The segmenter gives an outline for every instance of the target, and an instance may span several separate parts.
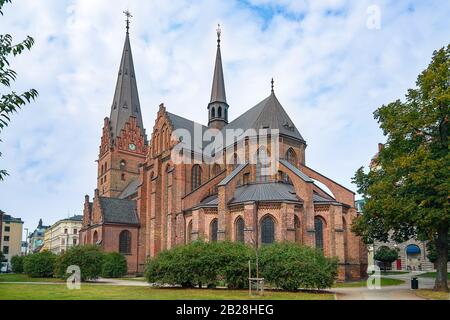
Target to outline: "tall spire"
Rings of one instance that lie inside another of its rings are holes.
[[[124,46],[120,65],[116,87],[113,102],[111,108],[110,122],[111,130],[111,138],[116,139],[120,134],[126,122],[128,122],[131,117],[135,117],[140,128],[145,140],[145,132],[143,124],[140,105],[133,61],[129,35],[129,20],[132,16],[128,10],[123,13],[127,16],[126,23],[126,34]]]
[[[217,30],[217,49],[214,72],[210,103],[208,104],[209,116],[209,125],[213,122],[215,123],[213,126],[223,127],[228,121],[228,105],[226,99],[225,85],[224,78],[222,63],[221,52],[221,33],[222,31],[219,23]],[[217,122],[222,122],[220,123],[217,126]]]

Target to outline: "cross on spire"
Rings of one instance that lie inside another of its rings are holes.
[[[128,9],[123,12],[125,15],[127,19],[126,20],[126,32],[129,33],[129,29],[130,19],[131,18],[133,17],[129,10]]]
[[[221,33],[221,28],[220,24],[218,24],[218,28],[216,29],[217,33],[217,38],[218,46],[220,46],[220,43],[221,39],[220,41]]]
[[[274,80],[272,77],[271,84],[271,92],[274,93]]]

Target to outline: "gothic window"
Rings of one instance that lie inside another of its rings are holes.
[[[301,240],[301,236],[300,221],[297,215],[294,216],[294,220],[295,238],[295,242],[300,242]]]
[[[213,107],[211,111],[211,118],[215,118],[215,108]]]
[[[220,106],[218,109],[218,117],[221,118],[222,116],[222,109]]]
[[[126,162],[125,160],[121,160],[120,163],[120,170],[125,170]]]
[[[296,165],[297,160],[296,157],[295,151],[291,148],[290,147],[286,153],[285,160],[294,165]]]
[[[195,190],[200,187],[202,178],[202,174],[200,165],[194,165],[192,169],[192,174],[191,178],[192,186],[192,190]]]
[[[187,228],[186,237],[186,243],[190,243],[192,240],[192,222],[191,220],[188,224]]]
[[[323,250],[324,246],[323,231],[324,227],[323,225],[324,223],[321,217],[315,217],[314,221],[315,231],[315,242],[316,248]]]
[[[218,229],[218,221],[217,219],[213,219],[210,225],[210,240],[211,242],[215,242],[217,241]]]
[[[120,234],[119,237],[119,252],[122,254],[131,254],[131,232],[127,230],[123,230]]]
[[[267,216],[262,219],[261,224],[261,240],[262,244],[270,244],[274,242],[275,240],[275,224],[274,220],[271,216]]]
[[[235,224],[236,240],[238,242],[244,242],[244,221],[242,217],[238,217]]]
[[[256,162],[256,182],[267,182],[269,181],[269,177],[268,170],[269,160],[267,150],[263,147],[262,147],[258,149],[256,157],[257,157]]]
[[[224,117],[226,121],[227,117],[227,108],[225,108],[224,111],[225,117]]]
[[[96,244],[97,244],[98,240],[98,233],[96,230],[93,235],[93,243]]]

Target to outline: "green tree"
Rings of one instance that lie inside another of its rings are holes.
[[[35,89],[31,89],[22,93],[17,93],[13,91],[10,91],[11,83],[17,79],[17,74],[14,70],[10,69],[10,64],[9,60],[12,54],[13,57],[21,54],[25,49],[30,50],[34,43],[34,39],[28,36],[25,40],[17,44],[12,44],[13,40],[12,36],[8,34],[0,35],[0,91],[8,93],[4,94],[0,94],[0,134],[2,129],[7,126],[11,119],[11,115],[16,112],[23,106],[29,103],[37,97],[38,93]],[[0,15],[3,15],[2,9],[4,4],[13,2],[11,0],[0,0]],[[8,174],[6,170],[0,169],[0,182]]]
[[[382,246],[375,252],[374,259],[383,263],[383,267],[386,269],[388,267],[390,268],[392,263],[398,259],[398,251],[395,249],[390,249],[390,248],[386,246]]]
[[[125,257],[121,254],[117,252],[112,252],[106,253],[104,255],[102,267],[102,271],[101,276],[107,278],[118,278],[125,275],[127,272],[127,261]]]
[[[23,265],[24,273],[34,278],[49,278],[53,277],[53,271],[57,255],[49,251],[42,251],[44,252],[34,253],[30,255],[25,256]]]
[[[407,91],[405,103],[399,100],[382,106],[374,112],[374,116],[383,131],[387,141],[370,170],[367,174],[362,167],[357,171],[353,180],[358,185],[358,191],[365,199],[364,214],[353,224],[353,231],[362,236],[367,243],[374,240],[387,241],[390,237],[395,241],[404,241],[410,238],[433,241],[437,252],[437,275],[434,290],[448,291],[447,276],[448,237],[450,221],[449,206],[450,174],[449,136],[450,102],[450,45],[434,52],[431,63],[418,77],[415,88]]]
[[[437,251],[434,242],[428,242],[427,245],[427,258],[428,258],[430,262],[435,263],[437,262]],[[447,261],[450,261],[450,249],[448,252]],[[449,246],[450,248],[450,233],[448,237]]]
[[[11,263],[12,271],[15,273],[23,273],[23,265],[25,256],[16,255],[11,258]]]
[[[97,245],[85,245],[83,246],[76,246],[69,249],[62,254],[60,254],[56,260],[55,267],[55,275],[63,279],[67,279],[70,275],[67,271],[68,267],[73,265],[79,267],[81,272],[81,280],[83,281],[96,279],[101,275],[103,260],[103,251],[102,253]]]

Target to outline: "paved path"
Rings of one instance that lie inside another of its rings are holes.
[[[381,276],[387,278],[399,279],[405,281],[405,283],[397,286],[385,286],[380,289],[375,289],[371,290],[366,287],[350,288],[338,288],[331,290],[336,293],[337,300],[424,300],[415,294],[414,290],[410,289],[410,281],[412,276],[417,276],[421,272],[411,272],[413,273],[395,275]],[[419,288],[429,289],[434,287],[434,279],[430,278],[419,278]]]

